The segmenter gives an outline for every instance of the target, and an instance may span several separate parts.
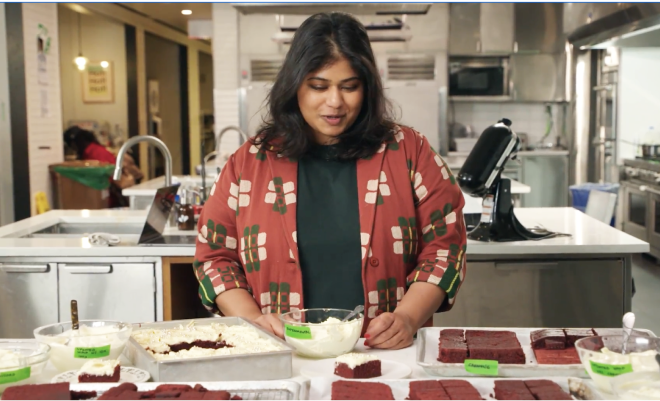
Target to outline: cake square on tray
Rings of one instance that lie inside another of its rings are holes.
[[[394,398],[390,387],[384,383],[370,382],[348,381],[339,380],[332,383],[331,396],[331,400],[394,400]]]

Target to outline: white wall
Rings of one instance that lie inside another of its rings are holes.
[[[620,63],[619,79],[618,120],[618,164],[622,163],[622,159],[633,158],[637,155],[637,147],[626,142],[641,143],[652,138],[645,139],[650,126],[654,126],[655,136],[655,143],[660,144],[660,74],[660,48],[643,48],[635,49],[622,49]]]
[[[64,6],[58,6],[60,30],[60,56],[61,80],[62,88],[66,88],[62,93],[62,112],[63,128],[67,128],[70,120],[94,120],[100,123],[107,121],[113,129],[118,124],[125,137],[127,134],[128,116],[125,36],[124,25],[95,15],[80,14]],[[82,49],[83,55],[91,61],[110,61],[113,65],[113,70],[115,101],[110,103],[85,104],[82,99],[81,78],[81,73],[73,63],[74,58],[78,56],[78,16],[81,16]]]
[[[213,3],[213,55],[214,89],[214,113],[216,134],[225,126],[232,125],[238,126],[240,121],[239,110],[239,75],[238,71],[239,55],[239,18],[238,13],[230,4],[222,3]],[[237,134],[231,133],[222,137],[221,146],[221,152],[232,152],[237,149],[240,143]]]
[[[63,161],[62,115],[60,85],[60,71],[57,4],[51,3],[22,3],[27,109],[28,144],[30,177],[30,190],[32,202],[32,214],[35,214],[35,193],[43,190],[47,195],[52,208],[53,203],[51,195],[51,187],[48,166]],[[46,65],[45,84],[39,82],[38,65],[37,36],[39,32],[39,23],[46,27],[51,40],[50,49],[46,57]]]
[[[526,133],[531,144],[540,140],[546,131],[547,116],[544,105],[540,103],[478,103],[454,103],[455,118],[452,114],[452,104],[448,108],[448,121],[452,122],[453,117],[456,122],[472,126],[477,134],[481,134],[487,127],[495,123],[502,118],[508,118],[513,122],[512,128],[515,132]],[[562,128],[560,111],[558,105],[552,105],[554,127],[547,139],[554,142],[556,136],[560,134]]]
[[[10,223],[14,221],[13,186],[11,134],[9,92],[6,27],[5,4],[0,2],[0,171],[3,171],[0,175],[0,226]]]

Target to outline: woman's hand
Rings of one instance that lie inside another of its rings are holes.
[[[365,334],[365,345],[374,348],[395,350],[405,348],[413,344],[413,336],[416,330],[412,325],[409,318],[404,314],[395,312],[393,313],[383,313],[371,321]]]
[[[253,322],[262,328],[271,333],[283,339],[284,339],[283,326],[278,314],[266,314],[260,316],[253,320]]]

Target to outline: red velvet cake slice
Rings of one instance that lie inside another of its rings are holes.
[[[408,399],[413,400],[450,400],[449,396],[443,387],[440,381],[436,380],[421,380],[419,381],[411,381],[409,384],[409,394]]]
[[[534,396],[529,390],[523,381],[519,380],[496,380],[494,388],[495,399],[500,400],[535,400]]]
[[[334,373],[340,377],[354,379],[363,379],[377,377],[381,376],[381,360],[376,356],[371,354],[353,353],[349,353],[340,356],[335,359],[335,369]]]
[[[562,329],[544,329],[533,331],[530,335],[531,345],[533,349],[562,349],[566,347],[566,335]]]
[[[332,383],[331,398],[333,400],[394,400],[394,398],[390,387],[386,384],[373,382],[347,381],[338,380]]]
[[[566,336],[566,344],[568,348],[574,346],[575,342],[582,338],[591,337],[596,335],[592,329],[563,329]]]
[[[573,398],[567,393],[555,382],[548,380],[526,380],[525,383],[529,390],[537,400],[570,400]]]
[[[120,365],[118,360],[98,360],[94,359],[85,363],[78,372],[78,380],[80,383],[119,382],[120,378]]]
[[[2,395],[2,400],[70,400],[71,396],[69,388],[69,382],[65,383],[43,384],[24,385],[8,387]]]
[[[112,388],[102,394],[97,400],[109,400],[122,399],[120,398],[116,398],[125,392],[137,392],[137,386],[132,383],[123,383],[118,386]]]

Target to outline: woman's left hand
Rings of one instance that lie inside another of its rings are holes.
[[[396,350],[408,347],[413,344],[413,336],[416,331],[405,314],[396,313],[383,313],[371,321],[365,334],[365,345],[372,348]]]

